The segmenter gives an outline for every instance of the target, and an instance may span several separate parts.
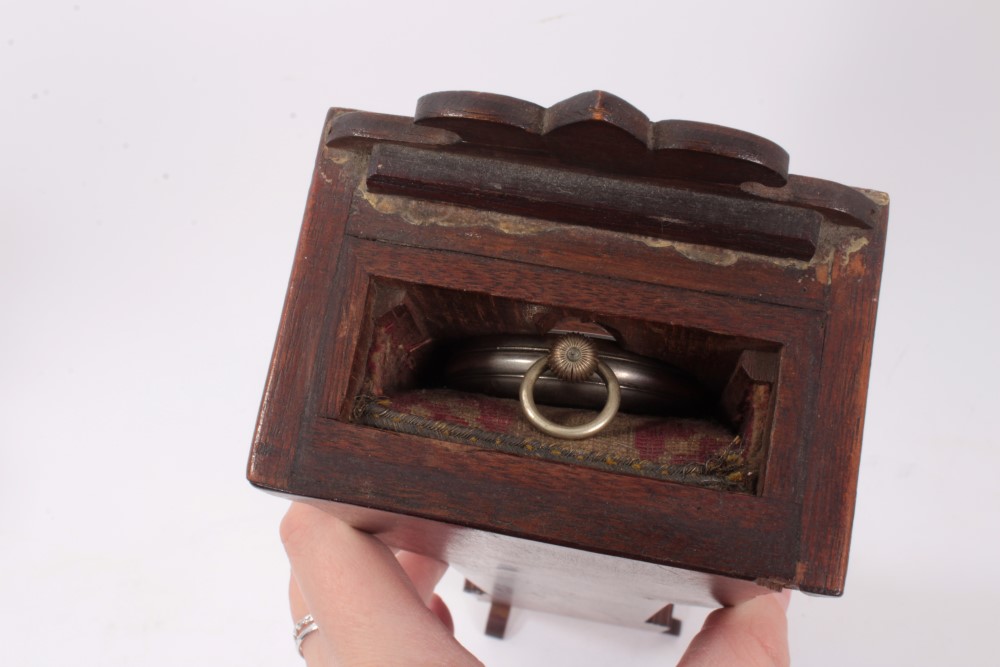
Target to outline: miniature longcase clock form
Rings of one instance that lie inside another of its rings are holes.
[[[467,577],[467,588],[493,603],[488,632],[500,636],[510,606],[547,610],[626,625],[676,629],[670,604],[731,605],[768,591],[788,587],[822,595],[840,595],[845,580],[888,207],[886,194],[788,173],[788,154],[777,144],[746,132],[692,121],[653,121],[620,98],[595,90],[546,108],[510,97],[472,92],[438,92],[419,99],[414,118],[333,108],[327,118],[249,462],[248,477],[256,486],[308,500],[389,544],[449,562]]]

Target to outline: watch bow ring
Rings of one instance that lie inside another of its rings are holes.
[[[523,414],[534,427],[550,436],[566,439],[582,439],[594,436],[607,427],[617,414],[621,401],[621,388],[614,371],[598,357],[594,344],[584,336],[569,334],[558,338],[548,355],[540,358],[527,370],[519,388],[519,398]],[[534,399],[534,387],[538,379],[547,367],[560,379],[569,382],[579,382],[589,379],[595,371],[605,382],[607,390],[607,398],[604,406],[596,418],[589,422],[576,426],[560,425],[546,418],[539,412]]]

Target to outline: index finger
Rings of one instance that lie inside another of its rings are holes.
[[[294,502],[282,522],[281,535],[302,600],[320,628],[314,635],[327,645],[338,664],[431,665],[476,665],[481,664],[459,644],[426,605],[420,594],[389,548],[379,540],[354,528],[319,509]]]

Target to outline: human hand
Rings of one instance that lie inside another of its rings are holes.
[[[449,611],[433,590],[448,566],[444,563],[404,551],[396,555],[379,539],[361,532],[321,510],[301,503],[293,503],[281,524],[281,536],[291,564],[290,603],[293,622],[311,613],[320,629],[303,640],[302,649],[308,667],[341,667],[430,665],[456,667],[482,666],[480,662],[454,639]],[[677,667],[783,667],[789,664],[786,615],[789,591],[759,597],[734,607],[713,611]]]

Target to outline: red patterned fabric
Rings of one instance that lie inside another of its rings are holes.
[[[420,369],[431,342],[404,307],[388,309],[375,323],[367,361],[367,373],[355,417],[357,421],[377,427],[520,455],[588,466],[629,474],[660,478],[714,488],[752,492],[761,469],[770,421],[770,384],[749,385],[733,425],[714,417],[647,416],[619,413],[609,427],[596,436],[585,440],[567,440],[551,437],[538,431],[523,417],[519,401],[441,388],[421,388]],[[562,424],[578,425],[591,421],[596,413],[591,411],[541,406],[548,419]]]

